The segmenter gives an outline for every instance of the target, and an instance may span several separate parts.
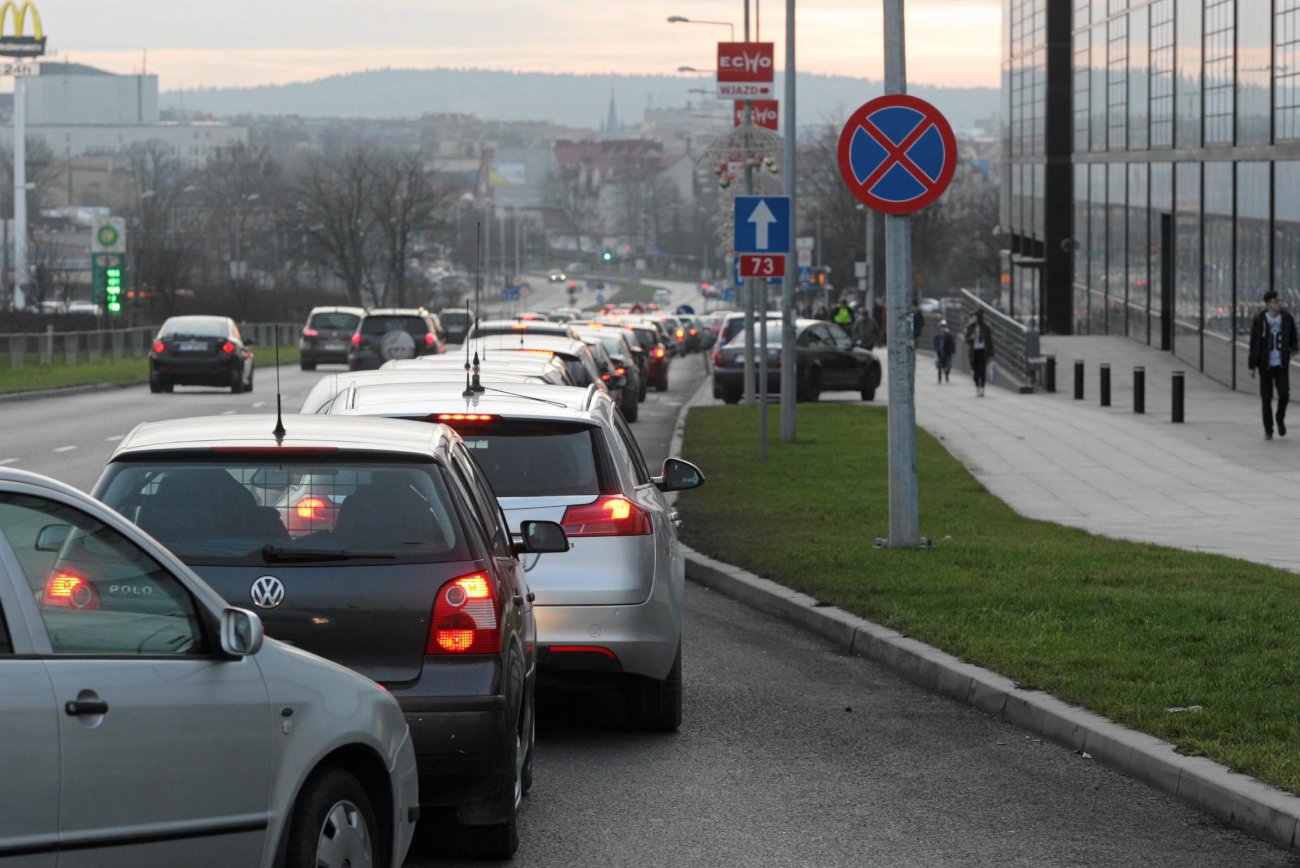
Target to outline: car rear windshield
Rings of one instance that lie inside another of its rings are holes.
[[[423,319],[416,316],[392,315],[367,316],[362,322],[361,333],[369,335],[382,335],[394,330],[405,331],[415,337],[423,337],[428,331]]]
[[[498,497],[523,497],[585,495],[596,495],[602,492],[597,446],[597,429],[586,424],[538,420],[497,419],[486,422],[450,422],[462,435],[466,445],[487,475]]]
[[[467,328],[470,322],[470,314],[465,312],[456,313],[458,312],[443,311],[439,315],[444,327],[458,330]]]
[[[164,337],[173,336],[186,336],[224,338],[228,336],[229,330],[228,324],[224,319],[216,318],[187,318],[167,320],[160,331],[160,336]]]
[[[140,460],[113,463],[97,489],[99,498],[147,531],[190,565],[218,565],[404,563],[444,562],[468,558],[463,531],[439,467],[432,463],[389,462],[372,460],[323,463],[304,455],[304,460],[255,461],[243,455],[228,461]]]
[[[333,329],[337,330],[354,331],[360,318],[359,315],[341,312],[324,312],[311,315],[309,326],[318,329]]]

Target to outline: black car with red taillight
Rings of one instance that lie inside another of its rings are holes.
[[[369,370],[378,368],[387,361],[406,359],[445,352],[445,346],[439,336],[439,329],[432,315],[422,308],[387,308],[370,310],[361,319],[356,330],[350,337],[346,360],[350,370]]]
[[[419,764],[421,804],[454,811],[476,855],[505,858],[515,852],[520,798],[531,782],[536,648],[535,615],[519,554],[568,551],[568,541],[557,522],[533,521],[512,536],[490,483],[452,428],[389,420],[287,415],[282,438],[275,435],[276,417],[242,416],[178,420],[140,425],[120,444],[93,493],[164,543],[233,605],[253,607],[261,616],[268,635],[343,664],[385,686],[405,710]],[[98,587],[95,604],[104,607],[136,588]]]
[[[149,383],[151,393],[172,392],[175,385],[191,385],[228,387],[233,394],[253,390],[254,356],[249,346],[253,343],[243,338],[238,327],[231,318],[219,316],[176,316],[166,320],[152,342],[149,357]]]
[[[314,370],[318,364],[346,364],[351,340],[361,319],[367,312],[361,307],[325,306],[312,308],[299,339],[300,361],[301,369],[307,371]]]

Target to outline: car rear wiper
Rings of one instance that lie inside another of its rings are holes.
[[[393,552],[371,551],[359,551],[336,549],[285,548],[268,544],[262,547],[261,552],[267,562],[282,562],[296,560],[337,560],[360,559],[393,559],[397,556]]]

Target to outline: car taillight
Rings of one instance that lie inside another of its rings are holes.
[[[696,328],[691,328],[688,333],[692,336],[697,336],[698,332]]]
[[[332,517],[327,511],[331,509],[332,503],[320,497],[309,496],[301,499],[294,505],[298,517],[308,520],[320,520]]]
[[[355,333],[351,338],[351,344],[354,346],[360,346],[362,342],[362,338],[360,333]]]
[[[100,609],[99,596],[92,585],[79,577],[68,573],[54,573],[47,582],[42,602],[46,607],[63,607],[79,609]]]
[[[621,376],[626,375],[626,368],[620,367],[615,369],[615,374]]]
[[[605,496],[590,504],[573,505],[567,508],[562,521],[563,528],[568,536],[614,536],[647,535],[653,532],[650,514],[622,496]]]
[[[656,346],[653,351],[653,355],[657,358],[663,359],[666,354],[666,350],[661,346]]]
[[[221,352],[228,354],[232,354],[235,352],[236,348],[233,342],[227,341],[222,344],[221,348]]]
[[[684,329],[678,328],[675,333],[677,338],[680,339],[684,338],[685,334]]]
[[[427,346],[433,346],[436,340],[435,335],[431,333],[426,333],[424,337],[424,341]]]
[[[494,654],[500,652],[501,644],[499,609],[489,577],[481,572],[455,579],[443,585],[438,591],[430,626],[425,654]]]
[[[711,355],[711,361],[714,367],[720,367],[725,366],[723,353],[719,350],[715,350]]]
[[[306,337],[314,337],[318,336],[318,330],[308,327],[304,327],[302,331],[302,335]]]
[[[443,422],[454,422],[473,421],[478,422],[495,421],[497,417],[493,414],[453,413],[436,414],[434,421]]]
[[[155,341],[152,346],[152,350],[156,353],[160,353],[164,352],[166,348],[166,344],[161,341]]]

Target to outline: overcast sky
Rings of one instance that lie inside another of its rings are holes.
[[[122,73],[140,71],[147,48],[147,70],[160,75],[162,89],[281,83],[381,67],[470,67],[548,72],[664,74],[684,65],[713,68],[716,40],[729,38],[727,27],[666,23],[669,15],[734,23],[737,40],[743,40],[744,0],[222,0],[36,0],[52,54]],[[1000,0],[907,0],[908,72],[911,81],[954,86],[999,85]],[[883,78],[881,0],[799,0],[797,65],[803,71]],[[757,16],[751,4],[751,37],[777,42],[777,68],[784,67],[784,0],[757,0]]]

